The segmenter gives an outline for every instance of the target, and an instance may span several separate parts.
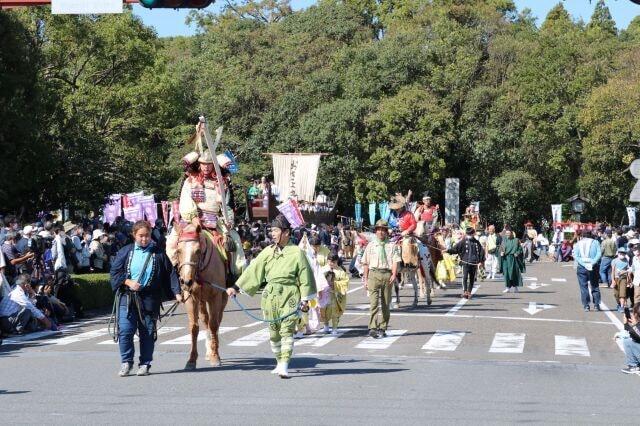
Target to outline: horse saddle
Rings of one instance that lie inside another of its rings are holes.
[[[417,242],[415,237],[408,237],[402,239],[401,246],[401,255],[403,266],[408,267],[417,268],[419,264],[419,250]]]

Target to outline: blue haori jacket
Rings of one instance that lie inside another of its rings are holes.
[[[153,273],[150,281],[148,285],[138,292],[144,310],[155,315],[159,315],[161,302],[165,300],[175,300],[175,296],[181,292],[177,274],[170,261],[166,255],[158,246],[154,246],[152,250],[153,256],[149,263],[149,268],[153,268]],[[129,266],[130,256],[134,248],[134,244],[129,244],[118,251],[115,260],[112,265],[110,273],[111,286],[114,292],[123,287],[129,289],[124,284],[125,280],[129,278]]]

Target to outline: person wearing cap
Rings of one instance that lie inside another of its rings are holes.
[[[390,309],[392,286],[397,278],[398,265],[401,261],[399,250],[397,245],[389,241],[388,236],[389,229],[387,221],[381,219],[376,222],[374,227],[376,238],[366,246],[362,259],[364,284],[369,293],[370,304],[369,335],[374,338],[385,337],[390,318]],[[380,310],[382,314],[382,322],[378,317]]]
[[[329,323],[331,323],[331,335],[338,335],[338,329],[339,321],[346,308],[347,293],[349,284],[349,278],[345,270],[339,266],[339,257],[336,253],[329,255],[327,264],[321,270],[328,282],[330,299],[329,303],[325,308],[321,308],[321,317],[324,321],[324,332],[329,334]]]
[[[601,296],[599,288],[599,275],[597,267],[601,257],[601,253],[600,244],[594,239],[591,231],[587,230],[582,233],[580,239],[575,245],[573,249],[574,261],[581,293],[581,299],[583,307],[587,313],[590,309],[590,305],[589,284],[591,287],[591,297],[596,311],[600,311],[600,306]]]
[[[419,222],[424,222],[425,230],[430,230],[434,224],[438,223],[439,207],[437,204],[432,204],[432,200],[430,196],[425,192],[422,198],[422,204],[417,207],[414,213],[415,220]]]
[[[271,222],[271,235],[273,244],[265,248],[251,263],[236,282],[236,286],[251,296],[255,295],[260,288],[262,284],[266,282],[266,286],[262,292],[261,307],[263,315],[266,320],[274,320],[286,316],[299,309],[304,312],[308,310],[308,302],[316,297],[316,285],[312,270],[304,252],[290,241],[291,233],[291,226],[286,218],[280,214]],[[276,374],[283,378],[289,378],[288,366],[293,352],[295,326],[298,319],[298,315],[292,315],[280,321],[269,323],[269,329],[271,348],[278,364],[271,374]],[[230,297],[236,297],[236,289],[232,287],[226,290]]]
[[[21,265],[35,257],[33,251],[22,256],[15,247],[15,243],[17,239],[17,233],[12,230],[5,233],[5,239],[1,246],[1,251],[0,255],[4,256],[5,264],[4,274],[10,285],[13,283],[19,272],[20,265]]]
[[[601,246],[602,258],[601,258],[599,270],[600,282],[605,283],[609,288],[611,285],[611,263],[616,257],[617,245],[613,238],[611,229],[606,229],[604,233],[604,238],[600,244]]]
[[[395,211],[398,217],[397,222],[402,236],[405,237],[411,235],[415,231],[417,226],[417,222],[413,214],[406,209],[406,198],[399,194],[396,195],[389,204],[389,208]]]
[[[30,239],[32,238],[34,230],[33,226],[29,225],[26,225],[21,232],[21,237],[16,244],[16,248],[20,254],[24,254],[27,252]]]
[[[92,234],[91,242],[89,246],[89,251],[91,258],[91,265],[94,272],[101,272],[105,271],[106,261],[108,260],[102,241],[103,238],[106,234],[100,229],[95,229]]]
[[[627,297],[633,302],[633,284],[629,277],[629,262],[627,256],[626,257],[627,252],[626,248],[622,247],[617,250],[617,257],[611,261],[611,281],[606,283],[610,286],[614,288],[614,295],[617,306],[617,311],[621,313],[625,310]]]
[[[467,227],[465,231],[465,237],[454,246],[446,252],[449,254],[457,254],[461,260],[463,273],[463,289],[462,298],[471,299],[471,294],[477,275],[479,265],[483,264],[485,260],[485,253],[480,243],[475,237],[475,230],[471,227]]]

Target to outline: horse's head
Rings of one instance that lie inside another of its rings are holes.
[[[182,287],[188,289],[195,283],[201,256],[200,227],[190,224],[180,230],[179,235],[177,252],[178,262],[178,273],[180,282]]]

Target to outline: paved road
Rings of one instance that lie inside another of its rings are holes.
[[[6,342],[0,349],[0,405],[5,423],[155,423],[291,424],[303,422],[313,424],[387,424],[391,423],[486,424],[525,422],[585,423],[637,423],[625,414],[634,403],[640,377],[620,374],[624,356],[612,337],[621,325],[616,312],[582,312],[573,268],[543,262],[529,267],[525,286],[519,294],[503,294],[501,281],[479,282],[472,300],[460,299],[460,285],[438,293],[432,306],[410,309],[410,289],[403,290],[400,308],[393,312],[389,337],[376,340],[366,337],[367,319],[366,295],[359,282],[353,280],[340,336],[310,335],[296,342],[291,380],[281,380],[267,373],[274,366],[264,328],[229,304],[223,323],[222,346],[223,368],[210,368],[202,355],[196,372],[182,372],[189,348],[184,313],[180,312],[160,331],[151,377],[117,378],[118,350],[109,340],[103,318],[66,328],[63,333],[46,333]],[[614,305],[612,290],[602,288],[604,305]],[[243,300],[255,310],[258,298]],[[204,339],[198,349],[203,353]]]

